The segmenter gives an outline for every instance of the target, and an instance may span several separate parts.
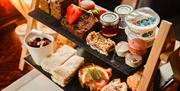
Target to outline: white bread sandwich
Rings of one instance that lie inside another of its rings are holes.
[[[84,65],[84,58],[76,55],[73,56],[69,59],[62,65],[53,71],[52,72],[52,77],[51,75],[52,80],[60,85],[60,86],[65,87],[74,75],[76,71],[80,68],[80,65],[81,67],[83,63]]]

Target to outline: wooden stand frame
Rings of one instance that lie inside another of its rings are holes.
[[[22,50],[19,64],[19,69],[22,70],[24,69],[24,66],[25,62],[24,57],[27,56],[27,49],[23,46],[22,45]],[[26,18],[28,18],[27,21],[27,27],[25,36],[27,36],[29,32],[30,32],[32,28],[36,26],[35,23],[36,23],[34,19],[29,16]],[[38,1],[40,0],[32,0],[31,8],[30,12],[31,11],[35,10],[38,6]]]
[[[152,85],[154,78],[159,66],[160,62],[160,61],[159,57],[161,53],[166,52],[170,52],[174,50],[175,43],[176,39],[175,41],[175,35],[173,31],[172,30],[172,23],[168,22],[169,21],[162,20],[162,22],[161,22],[158,35],[155,40],[149,56],[146,64],[145,67],[141,80],[138,87],[137,91],[153,91],[152,89]]]
[[[24,16],[27,21],[27,27],[25,36],[30,32],[33,27],[35,27],[35,23],[36,23],[34,19],[29,16],[28,17],[28,12],[31,11],[32,11],[37,8],[38,8],[39,0],[32,0],[31,6],[29,11],[28,8],[23,6],[22,2],[20,0],[14,1],[15,0],[10,0],[13,5],[19,10],[17,11],[21,11],[19,12]],[[22,49],[19,65],[19,69],[22,70],[24,69],[24,66],[25,62],[24,57],[27,56],[27,49],[23,46],[22,45]]]

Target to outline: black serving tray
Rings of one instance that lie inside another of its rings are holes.
[[[85,65],[91,63],[93,63],[97,65],[101,66],[105,68],[109,68],[110,66],[101,61],[99,61],[99,59],[95,57],[92,57],[93,55],[83,50],[85,49],[79,47],[77,49],[76,47],[77,53],[77,55],[79,55],[85,58]],[[54,83],[65,91],[91,91],[87,88],[82,88],[79,82],[78,77],[78,72],[76,72],[76,73],[72,80],[68,83],[66,87],[61,87],[61,86],[57,84],[53,81]],[[30,54],[29,56],[25,57],[26,64],[27,63],[31,65],[31,66],[39,71],[43,74],[48,78],[51,80],[52,80],[51,78],[51,74],[45,71],[40,67],[42,66],[37,65],[33,60]],[[117,70],[113,68],[112,69],[112,76],[110,80],[112,80],[116,78],[121,78],[121,81],[125,81],[126,80],[126,76],[122,73]]]
[[[37,9],[29,13],[29,15],[40,22],[44,24],[58,33],[64,36],[74,42],[79,46],[85,49],[85,50],[93,55],[99,59],[99,61],[103,61],[102,62],[107,64],[111,67],[116,69],[125,75],[128,76],[134,73],[140,69],[146,62],[150,52],[150,49],[148,49],[146,54],[143,57],[143,64],[140,66],[136,68],[129,67],[129,66],[125,64],[125,59],[121,57],[118,57],[115,51],[110,52],[108,56],[101,54],[95,50],[94,50],[88,45],[87,44],[85,40],[81,39],[80,39],[72,34],[67,30],[63,28],[60,24],[60,21],[59,21],[52,16],[39,9]],[[124,32],[125,31],[121,31],[121,33],[116,36],[110,39],[114,40],[117,43],[122,40],[127,41],[126,36]]]

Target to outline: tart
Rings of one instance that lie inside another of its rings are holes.
[[[98,91],[103,88],[106,84],[108,84],[109,81],[112,74],[112,70],[111,68],[107,68],[107,69],[101,67],[93,64],[89,64],[91,65],[88,65],[79,70],[79,71],[78,75],[79,79],[80,82],[82,87],[86,87],[90,88],[91,91]]]

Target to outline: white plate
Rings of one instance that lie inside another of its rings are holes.
[[[63,91],[62,89],[55,84],[42,74],[36,70],[34,69],[28,73],[13,83],[1,91]]]

